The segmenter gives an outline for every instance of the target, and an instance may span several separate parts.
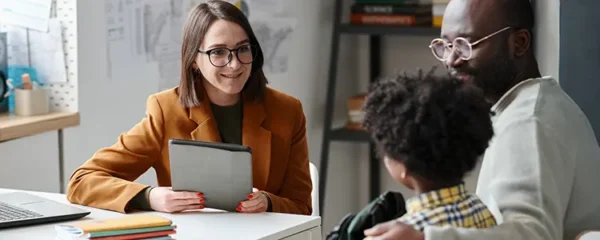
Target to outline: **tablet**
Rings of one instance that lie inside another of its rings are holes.
[[[252,193],[253,184],[252,167],[252,156],[250,147],[234,144],[177,139],[169,139],[169,151],[172,186],[173,191],[186,191],[203,192],[205,200],[205,207],[219,209],[234,212],[240,202],[247,199],[248,194]]]

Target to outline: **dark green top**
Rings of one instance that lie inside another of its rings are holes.
[[[223,143],[242,144],[242,126],[243,112],[242,101],[239,102],[231,106],[220,106],[211,103],[211,108]],[[148,197],[151,187],[148,187],[136,195],[130,202],[128,209],[151,210]]]
[[[242,124],[243,114],[242,101],[240,101],[234,105],[230,106],[219,106],[211,103],[211,107],[214,117],[215,118],[222,142],[235,144],[242,145]]]

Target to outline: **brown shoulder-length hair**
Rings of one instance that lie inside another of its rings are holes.
[[[193,8],[189,14],[183,30],[183,38],[181,50],[181,77],[179,87],[179,101],[184,107],[189,108],[199,106],[204,96],[204,90],[202,82],[202,73],[192,67],[201,44],[205,35],[212,23],[219,19],[234,22],[241,26],[245,31],[248,36],[250,43],[257,48],[255,59],[252,64],[250,76],[242,91],[243,98],[247,100],[261,100],[268,82],[262,69],[264,61],[264,56],[261,48],[248,20],[242,11],[232,4],[221,0],[211,0],[207,2],[200,4]]]

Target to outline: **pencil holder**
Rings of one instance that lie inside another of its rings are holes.
[[[45,114],[49,113],[49,102],[47,92],[43,89],[30,89],[26,90],[22,89],[15,89],[15,114],[19,116],[29,116]]]

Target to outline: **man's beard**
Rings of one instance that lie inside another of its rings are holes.
[[[505,45],[498,48],[493,57],[489,58],[488,62],[482,64],[477,69],[469,68],[468,66],[460,69],[450,69],[450,73],[465,73],[473,77],[472,80],[473,84],[483,90],[486,99],[490,104],[494,104],[508,91],[514,86],[518,71],[513,60],[512,60],[508,54],[508,45]]]
[[[486,64],[476,71],[473,81],[475,85],[482,89],[486,98],[491,104],[495,104],[503,95],[513,87],[518,71],[512,60],[508,55],[507,51],[502,54],[499,53]]]

